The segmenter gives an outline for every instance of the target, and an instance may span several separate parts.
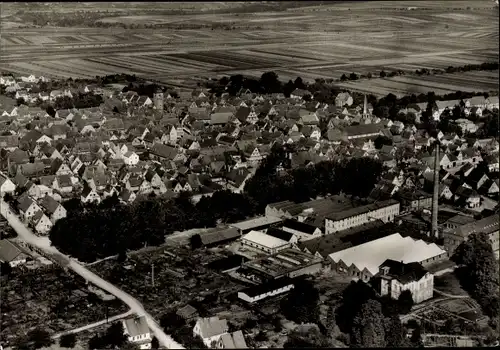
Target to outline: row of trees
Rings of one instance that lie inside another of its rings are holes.
[[[238,194],[225,190],[215,192],[212,197],[203,197],[196,205],[191,202],[187,193],[173,199],[152,196],[138,200],[130,205],[121,205],[116,195],[106,199],[99,205],[82,206],[77,198],[64,204],[68,212],[67,217],[58,221],[51,230],[50,237],[52,244],[62,251],[83,261],[90,262],[100,258],[125,252],[129,249],[137,249],[147,245],[158,245],[164,242],[165,235],[194,228],[213,227],[222,222],[236,222],[263,212],[267,204],[284,200],[292,200],[298,202],[306,201],[319,195],[336,194],[340,192],[362,197],[368,196],[382,171],[381,163],[367,158],[354,159],[340,162],[321,162],[310,168],[301,168],[285,171],[284,176],[275,172],[278,165],[286,165],[287,158],[285,149],[276,147],[257,170],[255,175],[247,183],[243,194]]]
[[[98,107],[103,103],[103,97],[92,92],[87,93],[81,93],[73,95],[73,97],[66,96],[58,97],[54,102],[53,107],[55,110],[76,108],[79,109],[87,108]]]
[[[499,68],[499,64],[496,61],[491,63],[486,63],[460,66],[456,67],[450,66],[445,69],[447,70],[437,69],[430,69],[424,68],[415,70],[414,74],[418,76],[427,75],[434,75],[447,73],[464,72],[473,71],[496,70]],[[360,79],[370,79],[374,76],[370,72],[365,75],[360,76],[354,72],[349,75],[344,74],[340,77],[340,81],[352,81]],[[383,70],[378,73],[380,78],[400,76],[409,74],[402,70],[391,71],[387,73]],[[412,72],[409,73],[411,76]]]

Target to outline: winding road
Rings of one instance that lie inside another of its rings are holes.
[[[5,201],[0,200],[0,213],[8,221],[10,225],[17,233],[22,240],[40,249],[46,253],[55,257],[62,262],[65,266],[92,283],[121,300],[130,307],[132,312],[140,316],[145,316],[149,327],[158,340],[161,345],[171,349],[184,349],[184,347],[167,335],[149,313],[147,313],[142,304],[134,298],[125,292],[93,273],[73,259],[66,255],[60,252],[54,247],[50,245],[50,240],[46,237],[39,237],[32,233],[11,210],[9,206]]]

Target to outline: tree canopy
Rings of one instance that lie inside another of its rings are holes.
[[[304,323],[317,323],[319,319],[319,291],[314,287],[310,281],[306,280],[299,280],[295,285],[295,286],[285,298],[281,302],[280,307],[281,311],[287,319],[291,320],[299,324]]]
[[[460,244],[450,259],[462,267],[457,271],[461,284],[482,307],[486,314],[491,317],[498,317],[499,294],[498,283],[498,264],[495,258],[491,242],[487,234],[482,232],[469,235],[468,240]]]
[[[380,302],[370,299],[362,304],[360,308],[354,317],[351,333],[351,343],[353,347],[385,347],[386,345],[384,323],[384,317],[382,313],[382,308]]]

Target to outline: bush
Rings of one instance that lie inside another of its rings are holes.
[[[60,337],[59,344],[61,347],[71,348],[75,347],[76,343],[76,335],[74,334],[66,334]]]

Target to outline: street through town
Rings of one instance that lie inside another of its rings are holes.
[[[5,201],[1,200],[0,205],[0,213],[8,221],[10,225],[17,233],[22,240],[40,249],[50,255],[55,255],[58,259],[62,259],[65,263],[66,267],[72,270],[76,273],[95,285],[118,298],[128,305],[133,312],[140,316],[145,316],[148,325],[152,332],[157,338],[160,344],[170,349],[184,349],[184,347],[167,335],[149,313],[147,313],[142,304],[130,295],[90,271],[73,259],[66,255],[60,252],[54,247],[50,245],[50,240],[46,237],[39,237],[32,233],[11,210],[9,205]]]

